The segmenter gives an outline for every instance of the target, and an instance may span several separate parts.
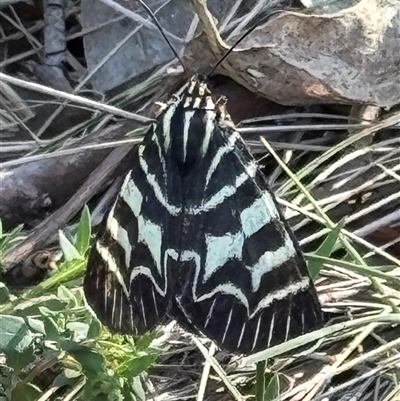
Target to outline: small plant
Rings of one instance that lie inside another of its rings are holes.
[[[157,333],[150,333],[136,342],[132,337],[112,334],[104,328],[86,304],[81,285],[86,263],[86,257],[90,242],[91,230],[89,209],[85,207],[74,235],[69,238],[63,232],[59,233],[60,245],[64,254],[64,260],[60,265],[58,271],[34,288],[27,290],[21,295],[8,297],[0,306],[0,381],[0,401],[66,400],[127,401],[145,400],[146,376],[145,371],[154,361],[160,351],[150,345]],[[4,251],[20,233],[20,229],[9,233],[1,233],[0,249]],[[9,291],[3,284],[5,291]]]
[[[3,225],[1,219],[0,220],[0,258],[1,260],[2,256],[7,249],[11,247],[14,243],[19,241],[21,239],[22,235],[22,225],[20,225],[15,228],[11,231],[6,233],[3,229]]]

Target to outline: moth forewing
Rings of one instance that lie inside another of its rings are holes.
[[[228,126],[216,123],[213,134],[213,140],[206,158],[202,160],[201,172],[194,170],[185,176],[183,187],[190,188],[189,193],[193,196],[186,198],[184,249],[191,249],[192,243],[197,242],[198,260],[190,289],[179,299],[185,315],[192,323],[226,349],[236,352],[251,353],[284,341],[309,331],[320,324],[322,318],[317,296],[308,275],[306,265],[293,235],[279,212],[273,195],[269,189],[265,178],[258,168],[252,156],[238,133]],[[205,182],[198,175],[206,175],[205,185],[201,188],[198,183]]]
[[[125,333],[142,334],[154,327],[165,319],[167,310],[168,284],[164,260],[168,244],[164,240],[168,223],[179,214],[179,209],[166,203],[165,184],[161,156],[158,151],[155,130],[161,128],[157,126],[146,135],[143,144],[139,145],[132,161],[131,169],[125,178],[115,202],[100,229],[90,254],[84,285],[87,300],[105,324],[115,331]],[[124,301],[118,302],[114,300],[118,296]],[[157,176],[162,181],[159,187]],[[179,189],[174,195],[178,196]]]

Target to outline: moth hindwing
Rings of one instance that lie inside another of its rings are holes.
[[[195,76],[188,84],[182,96],[172,96],[154,129],[148,132],[131,163],[131,168],[99,233],[90,256],[84,286],[87,299],[102,321],[113,330],[124,333],[141,334],[170,318],[175,318],[186,327],[200,331],[229,351],[248,354],[267,348],[312,330],[322,323],[322,314],[316,293],[308,274],[306,265],[293,234],[281,214],[263,175],[241,137],[230,125],[224,123],[224,113],[213,103],[206,82]]]

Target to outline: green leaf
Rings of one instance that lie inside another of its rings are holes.
[[[30,329],[35,333],[39,333],[44,335],[46,334],[43,321],[29,317],[27,317],[26,320],[26,322]]]
[[[272,401],[279,400],[280,398],[280,385],[279,378],[278,374],[274,372],[270,372],[265,375],[265,380],[266,384],[265,388],[263,401]]]
[[[42,392],[39,388],[34,385],[30,383],[19,383],[12,392],[11,395],[11,401],[34,401],[38,399],[42,394]]]
[[[140,339],[135,340],[135,346],[137,350],[141,351],[142,350],[147,350],[154,339],[155,339],[159,336],[160,332],[158,329],[156,329],[144,334]]]
[[[133,377],[132,382],[132,387],[134,394],[132,398],[134,400],[141,401],[145,401],[146,399],[146,392],[145,394],[143,375]]]
[[[60,246],[63,252],[64,257],[67,262],[71,261],[75,259],[82,259],[82,257],[78,250],[75,247],[69,240],[65,235],[63,231],[59,229],[59,238]]]
[[[81,397],[81,400],[88,400],[103,401],[107,401],[114,400],[116,395],[111,392],[108,394],[99,391],[102,391],[94,387],[94,385],[92,382],[88,382],[88,384],[84,387],[84,391]]]
[[[79,322],[68,322],[66,326],[67,329],[74,332],[75,334],[75,339],[78,341],[87,339],[88,329],[89,331],[89,326],[87,323]]]
[[[86,375],[88,379],[96,379],[99,373],[103,368],[104,360],[102,356],[93,350],[89,348],[71,341],[66,340],[62,342],[61,347],[66,351],[79,362],[82,367],[82,372]]]
[[[46,333],[46,339],[51,340],[58,342],[61,340],[61,337],[59,329],[56,323],[52,317],[47,317],[44,321],[44,325]]]
[[[65,309],[67,305],[58,298],[55,294],[52,294],[39,297],[28,299],[19,303],[13,310],[13,314],[20,316],[31,316],[41,314],[40,308],[43,307],[47,308],[48,310],[58,312]]]
[[[4,283],[0,282],[0,304],[6,303],[10,298],[10,294],[8,289],[6,285]]]
[[[313,253],[319,256],[329,257],[333,250],[336,244],[339,237],[340,232],[344,225],[344,220],[341,220],[329,234],[325,239],[318,249]],[[319,273],[323,266],[323,262],[317,260],[313,260],[308,262],[308,269],[311,279],[314,281],[317,277]]]
[[[67,304],[70,304],[72,300],[72,304],[75,306],[79,304],[78,303],[77,299],[72,291],[68,288],[63,285],[60,285],[57,290],[57,294],[58,298]]]
[[[29,363],[34,360],[33,348],[32,343],[34,336],[25,322],[23,318],[14,316],[4,315],[0,315],[0,352],[3,352],[6,356],[9,367],[13,368],[16,374],[17,374]]]
[[[138,355],[136,355],[132,358],[126,361],[119,366],[117,370],[117,373],[126,377],[133,377],[137,376],[141,373],[148,369],[155,361],[158,355],[154,354],[141,353]]]
[[[12,389],[13,383],[13,379],[11,369],[10,369],[4,365],[4,358],[2,358],[1,372],[0,379],[0,390],[1,388],[5,389],[4,388],[11,391]],[[1,397],[0,395],[0,401],[3,401]],[[4,400],[6,401],[9,399],[7,398]],[[0,394],[3,395],[2,392]]]
[[[34,337],[28,326],[23,318],[15,316],[5,315],[0,315],[0,351],[6,353],[11,351],[22,352],[30,346]]]
[[[85,205],[82,212],[77,232],[75,246],[77,250],[83,257],[89,248],[90,244],[91,232],[91,218],[89,208]]]
[[[17,351],[11,349],[6,352],[8,366],[13,369],[15,375],[19,375],[23,369],[25,369],[27,365],[35,360],[34,349],[33,344],[21,351]]]
[[[94,317],[91,322],[89,328],[87,335],[88,340],[89,339],[93,339],[97,338],[100,334],[102,329],[102,326],[100,322],[97,318]]]
[[[53,311],[46,307],[39,306],[41,307],[38,308],[40,313],[43,317],[56,317],[60,314],[59,313],[58,311]]]

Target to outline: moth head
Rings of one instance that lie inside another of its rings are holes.
[[[198,75],[194,75],[190,80],[187,89],[182,98],[183,107],[188,110],[208,110],[215,111],[215,105],[212,99],[207,79]]]

